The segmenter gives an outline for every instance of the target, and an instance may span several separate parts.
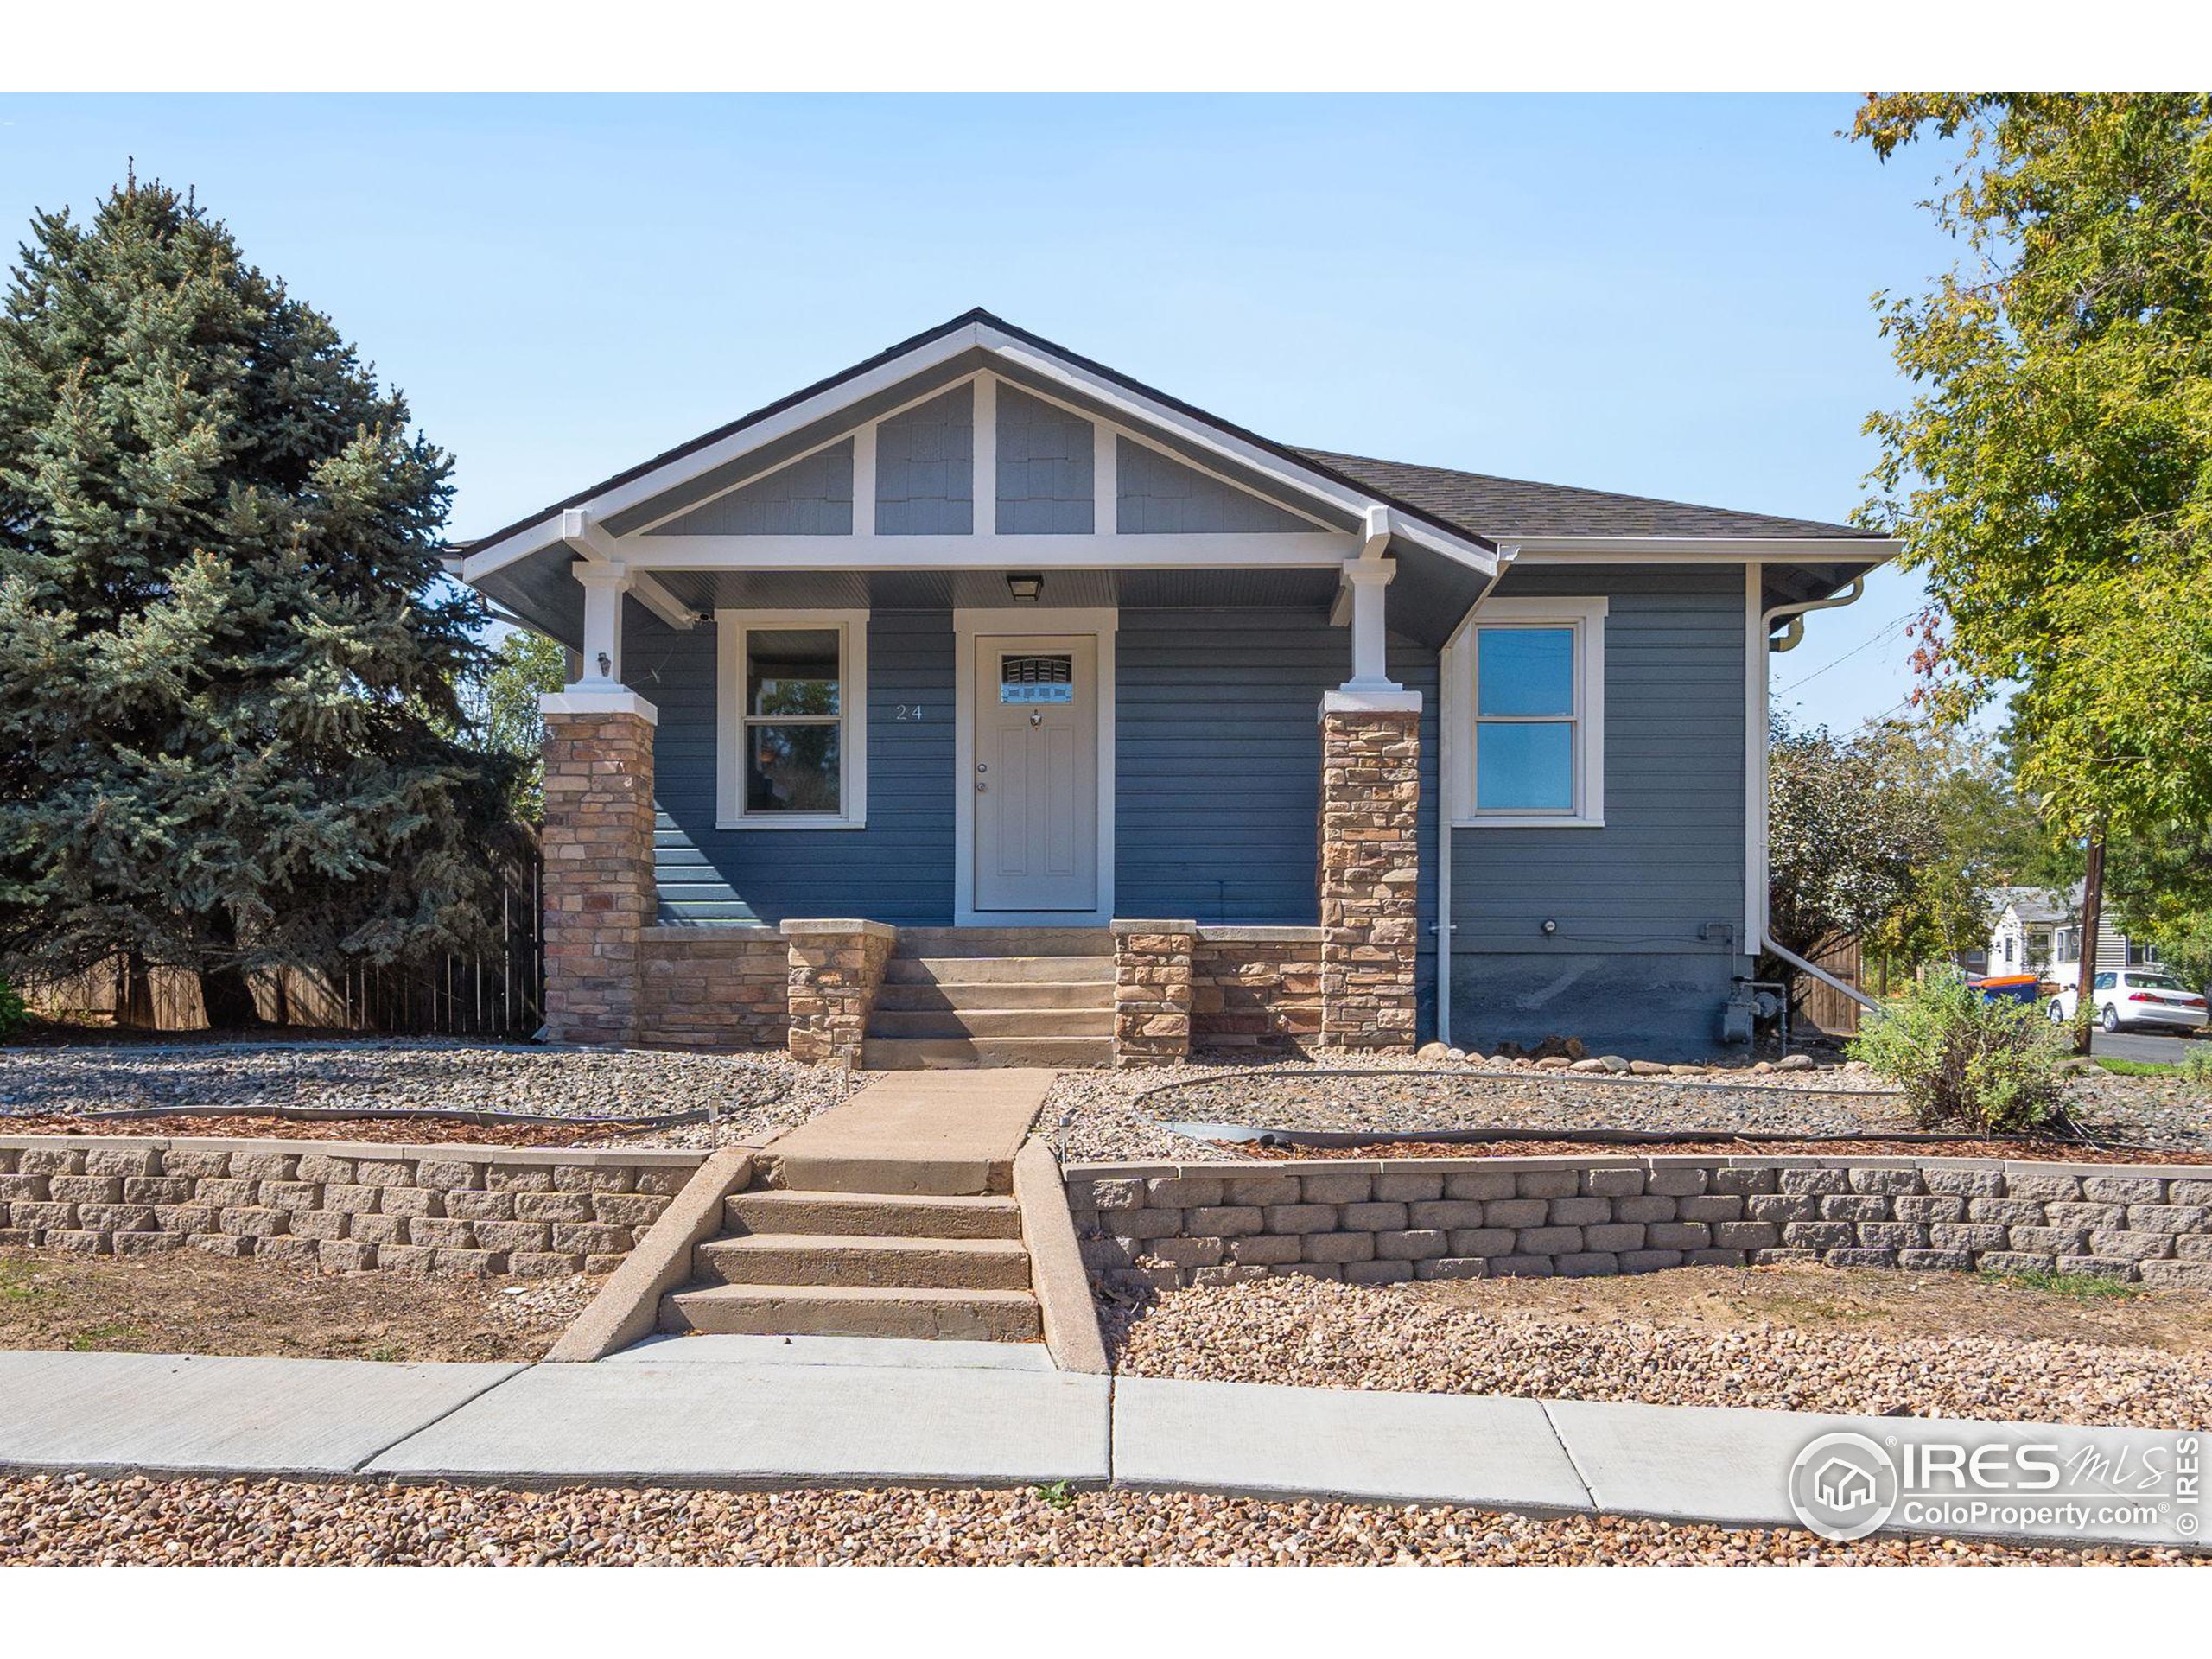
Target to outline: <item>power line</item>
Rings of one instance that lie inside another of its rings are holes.
[[[1859,645],[1787,685],[1777,688],[1777,695],[1785,694],[1796,690],[1851,658],[1882,642],[1901,627],[1918,616],[1921,612],[1916,608],[1892,619],[1873,635]]]

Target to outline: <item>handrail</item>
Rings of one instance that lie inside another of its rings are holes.
[[[1779,944],[1770,936],[1762,933],[1763,946],[1784,961],[1854,1001],[1871,1012],[1879,1014],[1885,1011],[1878,1003],[1832,974]]]

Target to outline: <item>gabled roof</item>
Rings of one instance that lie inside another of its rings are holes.
[[[2082,885],[2078,882],[2067,893],[2031,887],[2000,887],[1991,889],[1988,895],[1993,906],[1999,912],[2011,908],[2024,923],[2037,924],[2069,922],[2075,918],[2082,900]]]
[[[1538,537],[1731,538],[1859,541],[1877,539],[1871,531],[1848,525],[1718,508],[1567,486],[1560,486],[1313,449],[1298,452],[1336,474],[1412,504],[1493,542]]]

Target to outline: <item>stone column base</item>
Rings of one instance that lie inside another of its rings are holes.
[[[1319,828],[1319,905],[1322,930],[1320,1046],[1330,1048],[1410,1051],[1415,1039],[1418,860],[1419,715],[1416,709],[1354,709],[1325,707],[1322,717],[1322,796]]]
[[[1113,1062],[1117,1068],[1178,1064],[1188,1058],[1191,1048],[1193,960],[1198,924],[1185,920],[1116,920],[1111,924],[1116,946],[1116,976]]]
[[[654,918],[657,903],[653,869],[654,710],[632,694],[559,694],[544,698],[543,933],[546,1030],[554,1041],[591,1044],[633,1044],[639,1036],[639,934]]]
[[[859,919],[787,919],[779,927],[788,947],[789,1052],[794,1058],[810,1063],[836,1060],[853,1069],[861,1065],[866,1029],[884,970],[895,946],[898,930],[887,925]]]

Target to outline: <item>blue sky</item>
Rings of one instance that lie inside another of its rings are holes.
[[[19,239],[34,207],[87,209],[125,167],[194,187],[257,263],[325,311],[410,397],[422,426],[458,458],[455,534],[478,534],[976,304],[1282,441],[1733,507],[1840,519],[1860,501],[1872,452],[1862,417],[1902,396],[1868,305],[1878,288],[1916,289],[1952,255],[1920,209],[1939,162],[1925,150],[1885,166],[1834,136],[1851,118],[1850,98],[631,99],[0,99],[0,221]],[[1910,692],[1901,620],[1916,607],[1917,584],[1885,572],[1855,607],[1814,619],[1805,645],[1775,663],[1777,702],[1839,726],[1891,709]]]

